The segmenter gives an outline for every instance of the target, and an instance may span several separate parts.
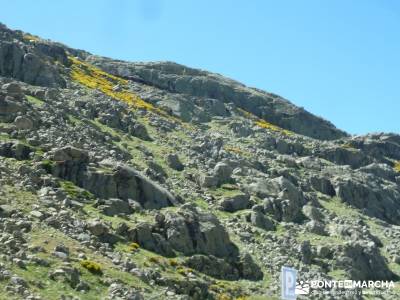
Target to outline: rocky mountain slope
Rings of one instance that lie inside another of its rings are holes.
[[[100,57],[0,25],[0,295],[2,299],[279,299],[281,265],[294,266],[303,280],[318,279],[393,280],[398,284],[381,298],[398,300],[400,293],[400,136],[393,134],[372,134],[364,136],[351,136],[279,96],[246,86],[222,76],[169,62],[133,63]],[[334,296],[319,294],[304,299],[338,299]],[[340,299],[376,299],[376,297],[348,295]]]

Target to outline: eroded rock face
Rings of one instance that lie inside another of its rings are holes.
[[[148,179],[132,168],[125,166],[118,166],[108,171],[89,170],[87,166],[89,158],[87,152],[81,150],[73,147],[66,147],[55,151],[53,158],[56,164],[52,171],[54,175],[73,182],[91,192],[98,197],[103,199],[118,198],[127,201],[130,199],[138,201],[144,208],[159,208],[172,205],[177,202],[176,198],[166,190],[154,182]]]
[[[158,217],[156,224],[150,223],[142,223],[126,233],[132,240],[136,241],[144,248],[164,254],[166,249],[169,255],[172,253],[171,249],[177,252],[186,255],[198,254],[211,255],[222,258],[233,257],[238,254],[237,249],[230,239],[224,227],[214,215],[196,210],[181,209],[175,213],[168,213],[164,216]]]
[[[323,149],[318,155],[323,158],[330,161],[340,165],[349,165],[353,168],[357,168],[368,165],[373,162],[372,158],[368,156],[364,153],[358,149],[350,148],[351,149],[340,147],[332,147],[334,148]]]
[[[1,142],[0,140],[0,156],[2,156],[10,158],[14,158],[18,160],[25,160],[29,158],[31,153],[35,152],[34,151],[31,147],[22,143],[16,142]]]
[[[87,152],[77,148],[69,146],[60,149],[56,149],[54,152],[53,159],[54,161],[65,162],[69,161],[74,162],[81,164],[87,164],[89,161],[89,156]]]
[[[229,237],[225,229],[219,221],[214,215],[202,212],[198,212],[190,210],[182,210],[176,214],[170,213],[165,216],[164,228],[166,236],[166,238],[174,249],[187,255],[198,253],[210,254],[219,257],[224,257],[232,255],[237,251],[234,245],[230,242]]]
[[[254,261],[252,257],[248,253],[244,253],[239,257],[237,261],[222,259],[211,255],[207,256],[203,255],[194,255],[185,259],[185,265],[198,271],[218,279],[229,280],[235,280],[244,279],[257,281],[263,279],[263,274],[260,268]]]
[[[312,188],[313,188],[317,191],[327,195],[330,196],[335,196],[335,190],[332,184],[328,178],[321,176],[314,176],[310,178],[310,182],[309,182]]]
[[[381,161],[386,161],[386,157],[391,157],[397,160],[400,160],[400,143],[399,136],[395,134],[383,133],[379,134],[368,134],[365,136],[355,137],[348,142],[354,147],[361,150],[365,153]]]
[[[339,256],[335,263],[348,269],[351,275],[354,280],[395,280],[397,277],[388,267],[384,258],[380,255],[379,250],[373,242],[358,241],[353,243],[348,244],[338,250],[343,252],[343,254]]]
[[[240,278],[239,272],[235,267],[228,263],[223,259],[214,256],[198,255],[194,255],[189,257],[185,260],[185,265],[198,271],[218,279],[231,280],[237,280]]]
[[[168,256],[174,256],[177,254],[182,254],[188,256],[185,260],[185,265],[211,276],[222,279],[231,280],[236,280],[240,278],[252,280],[259,280],[263,278],[263,273],[258,265],[255,263],[250,255],[245,253],[241,254],[236,247],[230,240],[225,228],[213,214],[207,213],[194,208],[181,209],[175,213],[168,213],[165,215],[158,214],[156,217],[156,223],[142,223],[131,229],[124,229],[120,234],[127,236],[131,240],[136,242],[143,248]]]
[[[257,211],[252,211],[250,217],[250,222],[255,226],[265,230],[273,230],[276,228],[275,227],[272,221],[266,216],[261,212]]]
[[[263,204],[265,213],[269,214],[279,221],[300,221],[303,217],[301,210],[302,206],[307,202],[303,194],[295,185],[285,178],[281,176],[282,177],[275,178],[271,180],[259,180],[249,185],[248,190],[252,193],[254,193],[260,197],[265,199]]]
[[[34,49],[28,49],[23,45],[18,43],[7,41],[0,41],[0,75],[14,78],[31,84],[53,87],[65,87],[65,80],[61,77],[56,69],[53,65],[47,63],[47,58],[39,53],[34,53]]]
[[[391,181],[395,181],[396,176],[398,175],[396,171],[392,168],[386,164],[382,163],[374,163],[360,168],[359,170],[364,172],[367,173],[372,174],[387,180]]]
[[[26,112],[26,109],[21,102],[21,100],[24,96],[24,95],[19,84],[11,82],[13,83],[8,83],[3,85],[0,90],[0,121],[9,122],[13,121],[18,115]]]
[[[367,214],[390,222],[394,224],[400,224],[400,204],[398,200],[400,197],[400,193],[397,186],[394,184],[387,185],[385,189],[381,189],[379,182],[370,182],[368,186],[365,182],[348,178],[343,178],[341,179],[337,179],[335,186],[336,194],[344,201],[353,206],[363,210]]]
[[[312,115],[303,109],[298,108],[292,105],[286,100],[275,95],[249,88],[235,81],[223,77],[219,75],[189,68],[178,64],[169,62],[153,63],[134,63],[118,62],[95,56],[91,56],[87,59],[94,64],[113,74],[134,80],[144,82],[175,93],[184,94],[207,99],[215,99],[224,102],[228,100],[232,102],[239,107],[282,127],[302,134],[321,139],[333,139],[342,137],[347,134],[337,129],[330,123]],[[215,115],[224,115],[225,111],[222,107],[213,109]]]

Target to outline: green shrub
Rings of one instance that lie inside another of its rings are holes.
[[[129,247],[129,250],[133,252],[137,251],[140,247],[141,246],[137,243],[133,242],[134,243],[130,243],[128,247]]]
[[[93,194],[85,190],[80,188],[73,183],[74,182],[66,181],[60,181],[60,185],[61,187],[65,192],[68,196],[74,199],[78,198],[83,199],[90,199],[90,200],[94,199],[94,198]]]
[[[186,276],[187,274],[186,270],[182,267],[178,267],[177,270],[178,273],[183,276]]]
[[[400,161],[396,161],[394,165],[394,167],[395,171],[400,172]]]
[[[183,276],[187,276],[189,273],[193,273],[194,271],[194,270],[190,268],[185,268],[180,266],[177,268],[177,272]]]
[[[228,295],[224,293],[222,294],[218,294],[216,298],[218,300],[232,300],[232,298]]]
[[[100,275],[104,272],[102,272],[102,268],[100,264],[93,261],[87,260],[83,260],[79,262],[81,263],[80,264],[83,268],[87,269],[90,272],[94,274]]]
[[[150,257],[149,260],[150,262],[159,264],[160,263],[160,259],[158,257],[152,256],[154,257]]]
[[[54,162],[50,160],[43,160],[41,163],[42,168],[49,174],[52,173],[52,170],[54,166]]]
[[[169,265],[173,267],[175,267],[179,265],[178,261],[175,259],[169,259]]]

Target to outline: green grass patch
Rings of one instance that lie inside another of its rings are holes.
[[[83,123],[83,121],[70,114],[67,114],[67,118],[70,123],[74,125],[82,125]]]
[[[319,201],[323,207],[331,212],[332,212],[341,217],[354,219],[352,218],[358,218],[360,215],[359,211],[353,207],[344,202],[338,197],[334,197],[327,200],[321,200]]]
[[[36,97],[28,95],[26,95],[26,99],[32,104],[35,106],[40,107],[42,107],[44,105],[44,101]]]
[[[73,183],[72,182],[63,180],[64,181],[60,181],[60,185],[62,189],[66,192],[68,196],[74,199],[91,200],[95,198],[93,194],[77,186]]]
[[[0,204],[5,204],[9,205],[14,208],[22,211],[28,213],[31,211],[32,205],[37,204],[38,200],[37,196],[31,192],[22,190],[15,187],[7,185],[1,187],[4,194],[0,195]]]
[[[41,163],[42,168],[48,173],[51,174],[55,164],[53,161],[49,160],[43,160]]]
[[[204,199],[200,198],[197,199],[193,202],[199,207],[205,210],[209,209],[209,205],[208,204]]]
[[[328,271],[328,275],[332,277],[333,279],[338,280],[344,280],[348,278],[348,275],[344,270],[338,269],[334,270],[333,270],[329,272]]]

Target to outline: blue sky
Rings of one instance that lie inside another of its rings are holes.
[[[72,47],[84,49],[96,54],[125,60],[138,61],[168,60],[219,73],[240,81],[247,85],[260,88],[280,95],[316,114],[329,120],[342,129],[354,134],[383,131],[400,133],[400,2],[395,0],[291,0],[272,1],[268,0],[148,0],[38,0],[34,1],[10,0],[1,0],[0,21],[14,29],[19,29],[64,43]]]

